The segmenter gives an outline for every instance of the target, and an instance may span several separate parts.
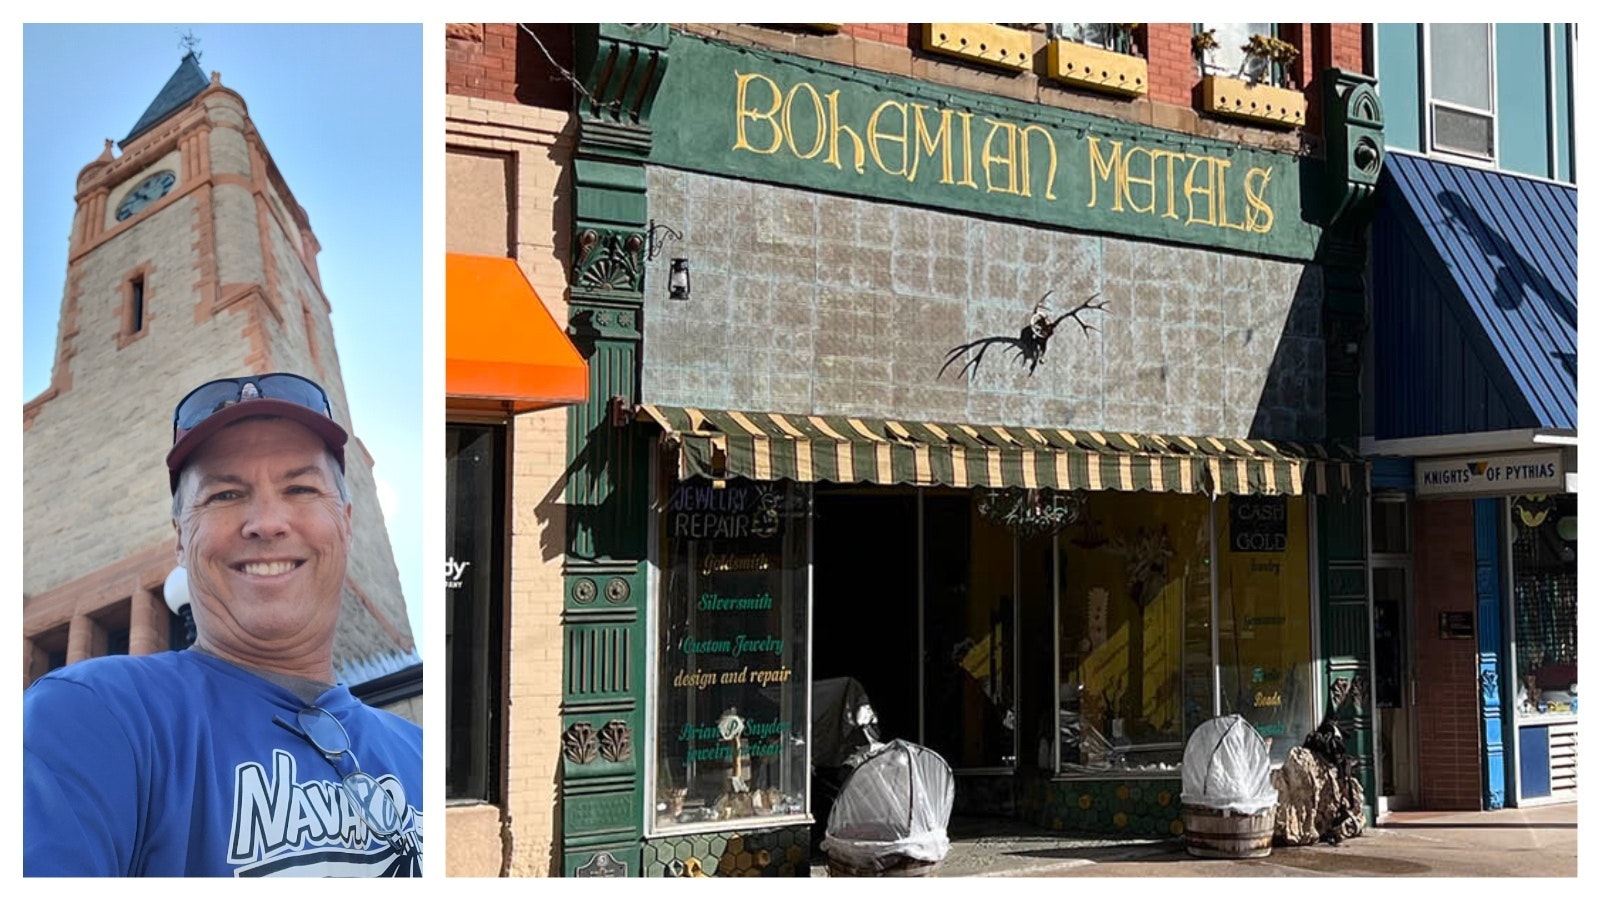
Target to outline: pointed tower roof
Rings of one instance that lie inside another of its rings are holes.
[[[154,126],[185,105],[209,85],[209,81],[201,69],[198,58],[192,51],[186,54],[176,70],[125,138],[118,145],[124,149],[131,140]]]

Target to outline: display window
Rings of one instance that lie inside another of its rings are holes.
[[[803,816],[807,813],[809,710],[808,634],[809,618],[810,487],[804,484],[733,481],[721,484],[697,479],[675,483],[665,493],[658,522],[659,605],[655,617],[655,710],[653,831],[721,827],[729,823]]]
[[[1172,774],[1180,763],[1186,735],[1212,712],[1210,499],[1186,494],[1143,494],[1093,495],[1078,522],[1058,537],[1059,576],[1060,772],[1074,774],[1128,771]]]
[[[1199,723],[1220,714],[1241,713],[1267,742],[1275,765],[1314,728],[1315,676],[1312,654],[1307,500],[1299,497],[1228,496],[1218,500],[1172,493],[1092,496],[1079,523],[1063,531],[1057,541],[1061,590],[1058,609],[1060,772],[1071,776],[1119,772],[1166,774],[1176,771],[1188,736]]]
[[[1231,497],[1218,502],[1218,666],[1222,714],[1240,713],[1268,743],[1272,764],[1281,764],[1313,727],[1316,674],[1313,666],[1306,501],[1300,497]]]
[[[1511,503],[1513,538],[1511,559],[1515,636],[1516,682],[1515,707],[1519,720],[1529,721],[1573,715],[1577,712],[1577,495],[1516,496]]]

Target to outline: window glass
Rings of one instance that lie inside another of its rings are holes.
[[[1211,717],[1210,600],[1210,500],[1199,496],[1172,494],[1108,493],[1091,495],[1077,524],[1062,531],[1058,545],[1060,561],[1060,755],[1062,772],[1085,775],[1111,770],[1173,772],[1181,760],[1184,739],[1197,724]]]
[[[1402,554],[1409,551],[1409,530],[1406,504],[1404,495],[1385,497],[1374,497],[1371,502],[1371,548],[1373,553],[1384,554]]]
[[[660,598],[656,651],[655,828],[660,829],[805,814],[807,803],[809,553],[810,487],[801,484],[731,481],[721,486],[697,479],[673,485],[663,506],[660,531]]]
[[[1131,36],[1126,29],[1118,29],[1110,23],[1050,23],[1049,35],[1052,39],[1067,40],[1124,53],[1132,53]]]
[[[1270,65],[1266,60],[1248,58],[1242,48],[1248,44],[1252,35],[1276,36],[1276,25],[1271,23],[1205,23],[1201,25],[1201,31],[1212,31],[1218,46],[1205,54],[1202,64],[1204,73],[1262,81],[1270,79]]]
[[[1482,156],[1492,156],[1494,144],[1494,120],[1487,115],[1435,105],[1432,109],[1434,147],[1438,149]]]
[[[1492,80],[1488,24],[1429,24],[1429,48],[1432,98],[1484,111],[1491,110]]]
[[[1312,728],[1317,676],[1312,664],[1306,500],[1301,497],[1230,497],[1218,505],[1218,665],[1223,714],[1240,713],[1268,743],[1272,762],[1279,765]]]
[[[447,797],[497,802],[499,790],[498,759],[501,688],[501,545],[504,480],[502,476],[505,428],[499,426],[449,425],[446,429],[446,663]]]
[[[1512,499],[1512,576],[1515,623],[1517,675],[1515,704],[1519,717],[1561,716],[1577,713],[1577,499],[1575,494],[1523,496]]]
[[[1495,149],[1493,103],[1494,78],[1489,24],[1432,24],[1428,26],[1428,47],[1430,94],[1429,112],[1433,148],[1492,159]]]

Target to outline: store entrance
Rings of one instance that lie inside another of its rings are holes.
[[[859,681],[877,714],[881,739],[918,741],[917,542],[916,496],[911,491],[818,485],[815,494],[813,534],[813,597],[812,662],[815,681],[848,677]]]
[[[1413,630],[1408,570],[1400,565],[1375,563],[1372,570],[1373,593],[1375,698],[1379,714],[1380,815],[1386,809],[1403,810],[1417,806],[1415,728],[1411,699],[1414,693],[1411,657]]]

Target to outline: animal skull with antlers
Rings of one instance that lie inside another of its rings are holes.
[[[1098,292],[1072,309],[1053,318],[1049,317],[1045,311],[1047,299],[1054,291],[1048,291],[1035,305],[1027,323],[1017,337],[1001,336],[985,337],[950,348],[937,377],[942,377],[946,370],[962,356],[976,350],[958,370],[958,375],[974,376],[987,351],[998,344],[1014,350],[1017,359],[1027,366],[1030,377],[1035,372],[1046,351],[1049,340],[1063,321],[1070,318],[1082,328],[1086,335],[1089,330],[1099,330],[1081,318],[1080,313],[1091,310],[1105,310],[1105,301],[1098,299]]]

